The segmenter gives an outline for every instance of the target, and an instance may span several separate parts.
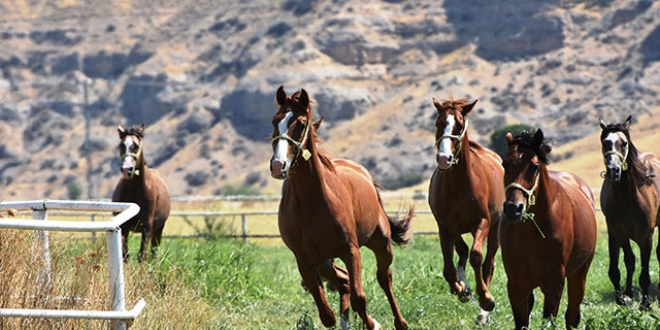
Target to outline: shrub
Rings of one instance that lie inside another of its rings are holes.
[[[508,151],[505,136],[507,132],[511,132],[512,134],[516,134],[525,131],[529,131],[533,132],[536,130],[534,128],[528,125],[524,124],[515,124],[511,125],[497,129],[490,135],[490,148],[503,158],[505,157]]]

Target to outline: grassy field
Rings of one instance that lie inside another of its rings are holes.
[[[300,280],[292,253],[275,239],[266,244],[243,244],[238,239],[169,239],[164,242],[156,259],[139,265],[133,258],[126,266],[128,309],[142,296],[147,302],[147,307],[130,329],[311,329],[322,328],[312,297],[299,286]],[[450,294],[442,275],[440,247],[436,236],[416,236],[408,246],[396,249],[393,267],[394,290],[401,309],[411,329],[512,329],[513,321],[506,293],[506,277],[498,254],[495,274],[491,290],[498,303],[488,326],[477,326],[474,321],[479,310],[475,301],[463,304]],[[54,282],[62,287],[51,294],[82,299],[77,303],[71,300],[65,308],[106,309],[108,302],[104,241],[74,240],[52,235]],[[652,312],[639,312],[636,305],[620,307],[614,303],[611,285],[607,277],[607,246],[605,236],[601,233],[594,262],[589,275],[580,329],[659,329],[660,323],[657,302]],[[3,280],[1,284],[4,308],[33,304],[28,297],[41,294],[31,289],[35,280],[34,260],[27,258],[5,258],[2,264]],[[363,248],[363,278],[369,313],[388,329],[394,328],[387,300],[375,279],[375,261],[371,252]],[[101,321],[27,320],[0,318],[0,328],[81,329],[98,329],[108,326]],[[541,318],[542,294],[536,289],[536,303],[531,318],[532,329],[563,329],[564,298],[557,321],[549,322]],[[13,256],[29,249],[19,247],[30,244],[30,235],[4,232],[0,245],[3,255]],[[653,293],[657,295],[658,263],[653,257],[652,264]],[[351,323],[352,329],[361,329],[361,321],[352,313]],[[338,296],[331,292],[328,299],[337,311]],[[130,241],[132,251],[138,248],[137,236]],[[467,278],[472,284],[475,278],[470,271]]]

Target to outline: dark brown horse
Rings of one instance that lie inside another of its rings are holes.
[[[533,289],[539,286],[544,295],[543,318],[555,317],[558,312],[565,283],[567,280],[568,304],[565,318],[566,328],[578,326],[580,319],[580,305],[584,297],[587,274],[594,256],[597,233],[593,193],[584,181],[575,175],[566,172],[549,170],[547,156],[551,149],[544,141],[543,133],[539,128],[533,136],[527,131],[514,136],[508,132],[506,138],[509,149],[503,163],[505,170],[504,180],[506,196],[503,215],[499,225],[502,261],[508,277],[507,290],[514,317],[516,329],[528,328],[530,314],[534,304]]]
[[[503,174],[500,157],[492,151],[469,139],[467,130],[468,126],[468,116],[477,101],[471,102],[465,99],[441,102],[433,97],[433,103],[439,113],[436,122],[436,160],[437,166],[431,178],[429,190],[429,204],[438,226],[440,243],[444,262],[443,274],[452,294],[457,294],[461,301],[466,302],[471,299],[471,292],[466,280],[465,268],[468,258],[476,276],[476,287],[481,310],[478,320],[483,323],[488,321],[488,312],[494,308],[494,300],[489,291],[489,285],[494,271],[494,257],[498,248],[497,229],[496,225],[501,213],[504,200],[504,191],[502,186]],[[471,233],[474,239],[470,250],[461,236],[465,233]],[[453,254],[454,248],[458,254],[458,272],[453,262]],[[483,246],[488,241],[486,257],[484,259]]]
[[[121,126],[117,126],[120,140],[118,148],[120,157],[122,178],[118,182],[112,197],[112,202],[133,202],[140,206],[139,213],[121,226],[124,260],[128,259],[127,240],[130,232],[142,232],[140,251],[137,257],[139,261],[146,259],[146,248],[151,240],[151,252],[153,256],[161,241],[164,226],[170,212],[170,197],[168,189],[160,174],[155,170],[148,167],[146,163],[143,150],[144,124],[126,129]]]
[[[394,316],[396,329],[405,329],[407,324],[400,311],[394,297],[390,266],[393,260],[392,241],[398,244],[406,244],[409,239],[409,226],[414,213],[412,207],[405,218],[400,220],[388,217],[383,208],[377,188],[367,170],[359,164],[349,160],[332,158],[318,146],[317,128],[321,121],[312,125],[312,113],[309,96],[305,90],[298,91],[291,96],[287,96],[282,86],[276,92],[276,101],[279,108],[272,121],[273,129],[272,137],[273,155],[270,162],[271,175],[275,178],[284,179],[279,214],[279,229],[284,242],[295,255],[299,271],[306,286],[314,298],[323,324],[328,328],[336,324],[335,314],[326,299],[321,277],[328,279],[337,289],[340,295],[341,328],[347,327],[349,303],[362,319],[367,329],[380,329],[379,323],[366,314],[366,297],[362,287],[360,246],[366,246],[374,252],[377,264],[377,280],[387,296]],[[345,263],[347,270],[333,263],[333,258],[339,258]]]
[[[601,118],[600,125],[602,131],[600,137],[602,152],[606,169],[600,195],[601,209],[605,216],[608,229],[610,263],[609,268],[609,277],[615,289],[616,301],[620,305],[633,297],[632,284],[635,265],[635,257],[630,244],[630,240],[636,242],[640,250],[642,268],[640,274],[639,281],[643,296],[640,307],[647,310],[651,309],[652,301],[649,295],[650,278],[649,271],[649,262],[652,249],[654,230],[658,223],[660,200],[660,159],[652,154],[638,151],[630,137],[631,116],[624,123],[607,125]],[[619,266],[619,249],[624,251],[624,261],[627,271],[625,291],[621,291]],[[660,260],[660,244],[656,253]]]

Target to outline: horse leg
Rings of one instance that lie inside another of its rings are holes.
[[[141,237],[141,241],[140,250],[138,256],[138,262],[143,262],[141,261],[146,260],[147,255],[146,254],[146,250],[149,240],[150,240],[151,230],[150,226],[145,223],[142,227]]]
[[[164,226],[153,230],[151,237],[151,249],[150,251],[153,259],[155,259],[157,249],[161,242],[164,228]]]
[[[565,323],[566,329],[576,328],[578,326],[581,317],[580,312],[580,305],[583,300],[585,292],[587,275],[592,259],[591,259],[577,271],[569,276],[567,279],[567,287],[568,303],[565,315]]]
[[[326,296],[321,279],[315,267],[307,265],[297,258],[297,263],[299,272],[308,290],[314,299],[318,310],[321,321],[325,327],[331,327],[336,324],[336,320],[334,312],[327,302]]]
[[[395,328],[399,330],[407,328],[407,322],[402,315],[395,299],[392,287],[392,273],[390,266],[393,260],[393,254],[391,242],[386,236],[379,236],[376,240],[376,236],[372,236],[368,246],[375,254],[377,266],[377,279],[380,286],[385,293],[388,299],[394,318]]]
[[[347,270],[337,265],[331,260],[326,260],[319,266],[318,271],[321,276],[329,281],[337,290],[340,296],[340,311],[341,325],[342,329],[346,329],[348,327],[350,300],[350,293],[349,278]]]
[[[565,269],[563,265],[556,270],[553,270],[547,277],[544,283],[541,284],[541,290],[544,295],[543,318],[552,319],[557,317],[565,282]]]
[[[624,294],[623,298],[624,302],[626,301],[632,301],[633,297],[633,287],[632,289],[635,266],[635,256],[633,251],[631,247],[630,240],[626,239],[622,242],[621,248],[622,247],[624,258],[624,264],[626,268],[626,281]]]
[[[649,267],[650,257],[652,249],[652,244],[653,240],[652,235],[649,235],[647,239],[639,244],[640,252],[641,268],[640,272],[639,281],[642,292],[642,300],[640,304],[640,309],[648,311],[652,309],[652,301],[649,295],[650,277],[649,271]]]
[[[481,222],[474,234],[474,238],[470,254],[470,263],[475,272],[477,287],[476,287],[479,300],[479,304],[482,309],[486,311],[491,311],[494,309],[495,303],[493,298],[488,289],[488,285],[487,285],[483,275],[483,268],[482,266],[484,262],[483,253],[483,246],[489,236],[490,222],[484,218]]]
[[[614,237],[611,233],[608,232],[609,265],[608,274],[610,280],[615,290],[615,297],[617,305],[624,305],[625,303],[624,293],[621,291],[621,287],[620,280],[621,280],[620,273],[618,266],[619,260],[619,255],[621,247],[621,243],[618,238]],[[633,268],[634,266],[634,254],[633,256]],[[625,254],[624,257],[625,260]]]
[[[514,318],[515,326],[515,330],[525,329],[529,329],[529,320],[534,301],[533,291],[530,289],[524,289],[517,283],[509,279],[507,283],[507,291],[508,295]]]
[[[380,329],[380,324],[370,317],[368,315],[366,311],[366,296],[363,290],[361,278],[361,257],[359,247],[356,242],[350,248],[349,255],[340,257],[347,267],[350,283],[350,295],[352,308],[361,318],[365,327],[370,330],[375,329]]]

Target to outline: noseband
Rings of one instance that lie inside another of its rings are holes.
[[[528,190],[521,185],[517,183],[513,182],[505,187],[505,194],[511,189],[517,189],[521,190],[528,200],[528,208],[536,204],[536,197],[534,194],[537,188],[540,175],[540,171],[536,176],[534,186]],[[523,216],[523,222],[527,219],[531,220],[540,234],[542,238],[546,238],[546,237],[538,225],[534,218],[534,213],[526,212]]]
[[[308,124],[305,128],[302,141],[297,141],[287,135],[287,133],[283,133],[271,139],[271,143],[279,139],[283,139],[294,145],[296,149],[296,160],[302,152],[302,157],[306,162],[311,156],[311,152],[307,149],[305,147],[309,134],[312,125]]]
[[[622,171],[626,171],[628,168],[627,160],[628,152],[629,148],[626,148],[626,150],[625,154],[622,154],[616,150],[610,150],[604,153],[603,154],[604,162],[606,162],[606,157],[610,155],[617,155],[622,163],[621,167]],[[607,163],[604,164],[607,166]]]
[[[120,156],[120,159],[122,163],[126,157],[130,157],[134,158],[136,163],[135,168],[133,172],[134,175],[140,175],[140,173],[138,169],[139,168],[140,160],[140,155],[142,151],[142,141],[138,139],[140,143],[139,143],[137,152],[135,153],[128,152]]]
[[[436,140],[435,145],[436,150],[438,150],[440,144],[443,139],[447,138],[452,139],[456,139],[457,143],[456,147],[456,151],[454,152],[453,157],[452,165],[456,165],[459,161],[458,156],[461,150],[462,142],[464,138],[467,131],[468,125],[468,118],[464,117],[464,121],[465,125],[460,135],[446,134],[442,135],[441,137]]]

